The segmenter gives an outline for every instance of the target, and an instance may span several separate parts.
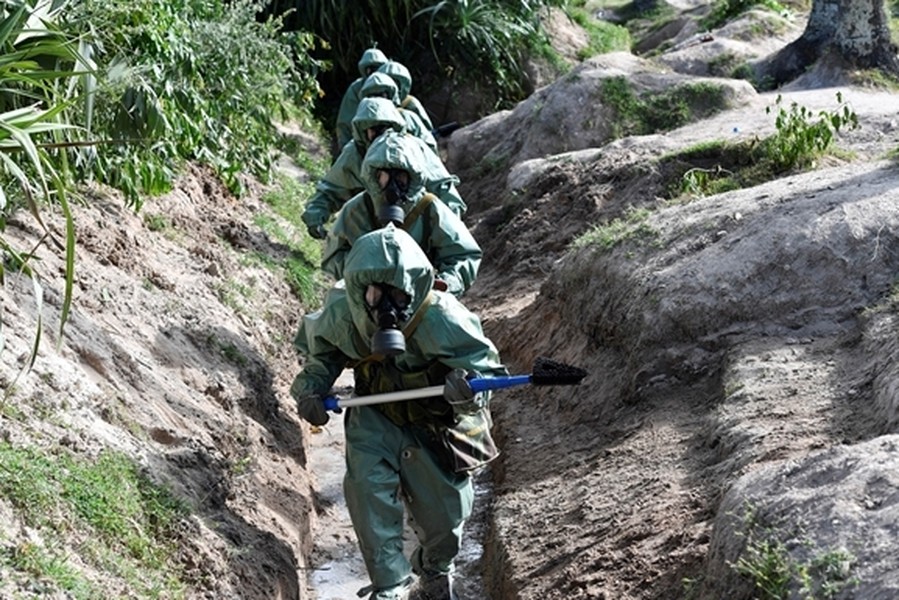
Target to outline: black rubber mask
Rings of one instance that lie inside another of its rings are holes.
[[[371,350],[373,354],[379,354],[387,356],[394,356],[405,352],[405,339],[399,324],[407,319],[406,309],[409,303],[409,297],[403,290],[384,284],[372,284],[367,287],[365,295],[365,304],[370,316],[379,327],[371,339]]]
[[[388,128],[388,124],[377,124],[366,128],[366,136],[369,143],[371,143],[375,139],[385,132]]]
[[[400,169],[383,169],[378,172],[379,178],[379,184],[383,192],[386,203],[379,211],[379,220],[383,226],[391,222],[401,226],[406,215],[400,205],[408,201],[408,195],[410,178],[407,171]]]

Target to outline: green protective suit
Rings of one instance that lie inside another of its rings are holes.
[[[390,100],[380,98],[363,98],[360,102],[352,122],[352,141],[344,145],[338,157],[328,171],[316,185],[316,191],[308,201],[301,218],[310,230],[320,226],[324,226],[346,201],[364,189],[361,173],[362,162],[370,143],[366,134],[367,128],[384,126],[393,131],[403,131],[406,123]]]
[[[411,74],[407,68],[401,63],[389,60],[378,68],[378,72],[388,74],[396,83],[398,87],[398,97],[400,102],[399,106],[415,113],[420,117],[424,125],[428,130],[433,132],[434,128],[432,121],[425,108],[415,96],[411,95],[412,79]]]
[[[363,162],[362,171],[366,191],[351,198],[340,211],[327,238],[322,259],[322,269],[338,280],[344,277],[344,265],[348,251],[359,237],[382,226],[378,218],[381,207],[387,205],[384,192],[379,188],[377,171],[381,169],[401,169],[409,173],[410,179],[407,200],[401,206],[406,217],[403,227],[422,247],[436,269],[438,279],[446,283],[448,292],[458,296],[465,292],[475,280],[482,256],[482,251],[467,227],[455,212],[426,191],[425,179],[431,155],[407,135],[386,132],[372,143]]]
[[[316,191],[307,202],[301,219],[310,230],[327,224],[331,218],[350,198],[365,190],[362,174],[362,162],[370,143],[365,132],[369,127],[386,126],[393,131],[403,131],[404,122],[396,107],[387,98],[363,98],[353,121],[353,142],[347,144],[329,170],[316,185]],[[426,159],[422,174],[426,190],[434,194],[462,219],[468,207],[457,190],[458,178],[448,172],[439,157],[426,150],[423,155]],[[427,148],[419,138],[412,137],[413,143]]]
[[[366,79],[360,92],[363,97],[380,97],[392,100],[406,121],[406,131],[422,139],[437,155],[438,149],[436,139],[433,134],[431,126],[424,123],[419,115],[413,111],[402,107],[398,87],[394,79],[386,73],[376,72]]]
[[[387,56],[380,50],[376,48],[369,48],[364,52],[357,65],[361,76],[350,84],[341,101],[336,122],[336,133],[338,148],[343,148],[344,145],[352,140],[352,128],[351,123],[356,113],[357,107],[363,96],[361,92],[365,79],[373,72],[388,61]]]
[[[391,588],[408,578],[412,566],[403,552],[404,503],[420,545],[414,554],[416,571],[448,573],[460,547],[463,524],[470,515],[474,498],[470,475],[450,469],[438,441],[442,431],[454,430],[470,417],[489,432],[489,408],[469,415],[456,416],[442,397],[348,408],[345,417],[346,447],[346,473],[343,485],[348,508],[373,587],[378,590]],[[309,394],[325,395],[347,364],[365,365],[371,336],[377,328],[364,303],[365,288],[371,283],[385,283],[404,290],[411,298],[406,320],[401,325],[406,336],[406,351],[387,360],[392,373],[408,378],[410,385],[394,385],[392,389],[410,389],[440,384],[439,377],[424,378],[422,373],[445,373],[452,369],[472,370],[483,375],[507,375],[493,343],[484,336],[479,319],[451,295],[431,290],[435,273],[426,256],[410,236],[391,225],[361,237],[347,258],[345,288],[335,286],[322,309],[304,317],[296,339],[297,350],[306,357],[304,367],[293,383],[291,393],[296,399]],[[392,419],[391,406],[412,404],[443,409],[426,413],[443,416],[399,424]],[[488,406],[490,392],[480,392],[482,406]],[[357,395],[360,387],[357,365]]]

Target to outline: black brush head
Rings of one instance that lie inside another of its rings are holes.
[[[586,370],[553,360],[549,358],[540,356],[536,358],[531,376],[531,383],[535,385],[570,385],[579,384],[587,374]]]

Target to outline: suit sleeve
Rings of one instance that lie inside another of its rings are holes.
[[[450,293],[458,297],[470,288],[477,276],[482,256],[482,250],[467,227],[456,214],[440,201],[429,206],[428,216],[430,220],[430,235],[428,252],[437,273],[437,278],[446,282]]]

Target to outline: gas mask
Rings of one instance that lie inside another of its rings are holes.
[[[384,124],[379,124],[366,128],[365,133],[366,133],[367,141],[370,143],[378,137],[388,129],[388,125]]]
[[[399,324],[407,319],[406,309],[409,305],[410,297],[403,290],[384,284],[371,284],[366,288],[365,297],[365,305],[370,317],[377,324],[378,328],[371,340],[371,350],[373,354],[380,354],[386,356],[394,356],[405,352],[405,339]]]
[[[377,173],[379,186],[384,193],[386,204],[380,207],[378,217],[381,224],[385,225],[392,222],[401,227],[405,218],[405,214],[401,204],[408,201],[408,196],[410,177],[407,171],[400,169],[379,169]]]

